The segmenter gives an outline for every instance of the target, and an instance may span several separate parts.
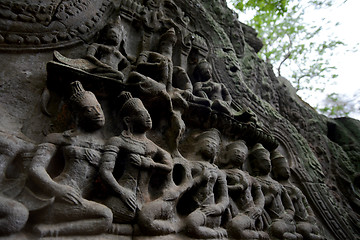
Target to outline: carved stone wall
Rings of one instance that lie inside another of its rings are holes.
[[[0,235],[6,239],[288,239],[359,239],[360,180],[359,173],[359,122],[352,119],[330,119],[318,114],[298,97],[287,80],[275,76],[270,66],[256,56],[262,45],[253,29],[239,22],[235,13],[228,9],[224,0],[101,0],[7,0],[0,3],[0,92],[0,184]]]

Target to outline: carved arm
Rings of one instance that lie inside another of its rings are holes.
[[[53,196],[71,204],[81,204],[82,198],[78,192],[73,188],[66,185],[60,184],[53,180],[47,172],[46,169],[48,167],[51,160],[56,153],[58,149],[58,145],[50,142],[46,142],[39,145],[33,158],[29,168],[29,175],[38,185],[42,189],[48,192]],[[63,138],[57,134],[49,136],[56,138]]]
[[[228,90],[224,84],[221,84],[221,90],[223,98],[223,100],[229,104],[230,106],[232,99],[232,98]]]
[[[218,194],[218,198],[216,202],[216,206],[220,208],[218,209],[220,210],[219,214],[223,213],[228,206],[229,204],[228,188],[227,187],[226,175],[220,170],[218,169],[217,173],[218,173],[217,183],[217,187],[216,190]]]
[[[136,197],[134,193],[119,184],[116,180],[113,174],[118,152],[119,152],[119,148],[116,146],[108,144],[105,148],[105,151],[102,157],[99,172],[102,179],[111,187],[113,191],[119,195],[124,201],[127,205],[133,209],[136,209],[137,205],[136,201]],[[110,141],[108,142],[111,142],[111,138]]]
[[[282,190],[281,195],[281,199],[284,207],[287,214],[291,215],[293,217],[295,213],[295,209],[292,202],[290,197],[287,192],[285,188],[282,185],[281,190]]]

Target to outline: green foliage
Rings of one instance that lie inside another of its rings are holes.
[[[331,7],[336,0],[309,0],[305,1],[295,0],[233,0],[234,6],[240,10],[245,12],[250,10],[256,12],[253,19],[246,23],[254,28],[258,33],[258,37],[263,40],[264,45],[263,49],[259,52],[259,56],[266,61],[271,63],[275,66],[277,74],[281,76],[282,74],[291,81],[297,90],[323,91],[326,84],[333,79],[337,77],[336,71],[336,67],[330,64],[328,58],[332,56],[332,51],[345,43],[333,38],[324,40],[319,42],[316,38],[323,29],[323,26],[318,24],[311,25],[307,24],[304,20],[305,11],[327,7]]]
[[[289,0],[276,0],[278,1],[270,0],[249,0],[247,1],[237,1],[235,5],[235,7],[241,11],[244,11],[248,9],[256,10],[260,12],[272,13],[276,13],[278,15],[282,15],[283,13],[287,11],[287,6],[289,2]]]
[[[360,101],[358,100],[360,95],[360,92],[354,94],[354,96],[346,96],[336,93],[332,93],[327,95],[327,96],[323,103],[321,105],[323,106],[317,106],[316,108],[319,112],[331,117],[335,117],[350,116],[348,115],[354,112],[359,112],[360,108]]]
[[[258,53],[259,57],[273,65],[278,76],[283,76],[287,78],[305,99],[318,92],[324,92],[326,86],[333,83],[338,76],[336,67],[331,64],[331,59],[335,50],[342,46],[346,46],[343,42],[338,40],[336,36],[332,35],[324,38],[319,37],[329,28],[336,27],[339,23],[328,21],[324,18],[317,22],[309,24],[304,18],[308,16],[309,11],[315,15],[319,9],[328,8],[334,8],[346,2],[348,0],[239,0],[231,0],[235,7],[241,11],[254,13],[253,18],[246,23],[254,28],[258,33],[258,37],[263,41],[264,45],[263,49]],[[352,99],[340,94],[333,93],[328,94],[321,107],[315,107],[318,111],[331,117],[347,116],[352,112],[360,112],[359,102],[354,103],[355,95]]]

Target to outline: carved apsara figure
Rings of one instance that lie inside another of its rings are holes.
[[[270,177],[271,168],[270,152],[259,143],[258,142],[251,150],[249,154],[249,158],[253,173],[260,184],[265,198],[265,204],[264,208],[269,218],[263,217],[264,221],[268,221],[268,232],[271,237],[276,237],[280,239],[292,240],[301,239],[301,235],[296,233],[296,228],[294,219],[293,219],[295,210],[286,189],[279,183]]]
[[[225,229],[220,226],[221,222],[221,217],[228,205],[229,201],[225,175],[214,163],[221,139],[219,131],[216,129],[211,129],[200,134],[196,140],[197,151],[194,160],[189,162],[191,165],[191,172],[194,179],[194,183],[190,189],[192,196],[188,204],[193,204],[195,210],[192,212],[184,219],[185,223],[184,232],[191,237],[204,239],[219,238],[227,237],[227,233]]]
[[[99,43],[94,43],[89,46],[87,52],[86,58],[98,67],[91,70],[90,72],[98,75],[110,77],[122,80],[124,79],[124,74],[120,71],[131,65],[127,59],[120,51],[122,40],[122,31],[121,27],[120,16],[115,22],[107,25],[101,32],[101,37],[102,41]]]
[[[177,148],[180,137],[186,128],[181,118],[181,111],[188,106],[185,100],[180,94],[188,94],[187,90],[190,86],[189,83],[189,79],[184,70],[179,67],[176,67],[177,86],[185,88],[180,91],[178,87],[175,92],[173,86],[173,80],[174,68],[172,60],[173,48],[177,40],[176,34],[174,28],[170,28],[165,33],[160,36],[159,45],[159,52],[147,51],[143,51],[138,58],[136,65],[136,69],[130,73],[126,82],[129,90],[143,100],[149,103],[147,106],[151,112],[157,112],[156,115],[165,115],[169,123],[169,128],[166,136],[169,138],[169,147],[173,153],[173,155],[178,155]],[[172,105],[174,101],[175,106]]]
[[[138,92],[141,97],[145,99],[161,98],[163,100],[168,102],[167,111],[171,111],[172,109],[169,93],[172,87],[172,82],[173,66],[172,59],[173,47],[177,40],[174,28],[172,28],[160,36],[159,45],[159,52],[149,51],[145,51],[141,52],[137,60],[135,71],[131,72],[126,83],[131,87],[134,92]]]
[[[15,233],[21,230],[25,225],[28,219],[29,211],[23,204],[14,199],[22,190],[25,184],[26,174],[17,169],[20,175],[15,178],[9,178],[6,176],[6,172],[9,167],[14,161],[17,156],[22,156],[27,151],[31,151],[35,145],[29,141],[16,137],[4,132],[0,132],[0,217],[0,235]]]
[[[54,61],[50,62],[50,66],[63,74],[62,71],[68,71],[75,76],[83,78],[88,75],[94,77],[112,79],[118,81],[123,82],[125,77],[124,72],[127,76],[131,66],[128,60],[121,51],[123,47],[122,33],[122,29],[120,17],[116,20],[106,25],[100,32],[100,37],[99,42],[91,44],[88,48],[85,58],[70,59],[64,56],[57,51],[54,51]]]
[[[225,85],[221,83],[214,82],[212,78],[212,68],[209,62],[206,61],[206,59],[201,59],[197,65],[194,70],[195,83],[192,85],[194,86],[193,91],[194,95],[209,100],[211,104],[211,108],[220,112],[226,113],[227,114],[232,115],[231,107],[230,106],[232,99],[230,94]]]
[[[167,182],[166,187],[162,193],[161,196],[154,200],[143,205],[143,208],[139,211],[138,220],[138,224],[141,231],[145,232],[149,235],[164,235],[181,232],[183,225],[182,219],[178,215],[176,207],[179,200],[183,195],[192,185],[197,184],[194,182],[199,182],[202,180],[186,181],[185,174],[185,167],[181,164],[175,164],[171,174],[174,176],[182,176],[181,179],[177,179],[177,185],[172,181]],[[199,176],[200,179],[203,176]]]
[[[226,146],[226,152],[225,159],[220,160],[222,172],[223,170],[226,175],[230,203],[229,207],[230,215],[230,219],[226,226],[229,237],[236,239],[269,239],[268,234],[262,231],[263,227],[261,216],[263,214],[265,199],[260,186],[256,179],[242,169],[248,153],[248,149],[244,141],[238,140]]]
[[[290,182],[290,178],[291,174],[289,165],[287,159],[277,151],[273,151],[271,154],[271,163],[272,161],[274,179],[275,179],[284,186],[286,190],[289,195],[294,206],[295,212],[294,219],[296,222],[296,231],[302,235],[304,240],[321,240],[326,239],[320,235],[320,230],[316,224],[316,219],[314,213],[305,196],[300,189]]]
[[[149,191],[149,184],[152,174],[156,171],[167,174],[172,170],[172,163],[170,154],[158,146],[146,137],[146,132],[152,128],[152,121],[148,112],[139,98],[132,98],[130,93],[126,92],[121,96],[126,99],[120,111],[120,115],[126,128],[120,135],[109,139],[103,156],[100,168],[100,173],[102,178],[111,189],[114,194],[102,202],[113,211],[114,216],[113,233],[132,234],[131,227],[129,230],[129,224],[134,223],[137,212],[141,209],[143,204],[152,200]]]
[[[104,206],[95,202],[87,200],[91,195],[97,175],[101,157],[105,143],[100,129],[105,125],[105,118],[101,107],[94,94],[84,90],[80,82],[76,81],[71,84],[73,93],[70,99],[74,113],[77,117],[77,128],[61,133],[48,134],[43,143],[39,144],[30,166],[29,173],[33,181],[37,183],[38,188],[44,190],[44,192],[55,198],[54,202],[40,211],[34,217],[38,223],[34,226],[35,232],[42,236],[81,235],[99,234],[107,231],[111,225],[112,219],[112,214],[111,210]],[[48,166],[58,152],[61,152],[65,162],[64,170],[56,177],[52,178],[47,171]]]

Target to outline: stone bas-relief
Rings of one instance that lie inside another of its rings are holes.
[[[248,152],[248,148],[244,141],[240,140],[229,144],[226,147],[226,154],[220,163],[221,168],[226,174],[230,203],[228,209],[230,216],[226,225],[229,235],[234,238],[239,237],[243,239],[269,239],[268,234],[262,230],[264,230],[264,225],[260,216],[264,213],[265,198],[260,185],[257,180],[244,170],[244,165]]]
[[[271,172],[271,167],[270,152],[264,148],[261,144],[257,144],[251,149],[250,156],[250,161],[252,170],[261,187],[265,199],[265,203],[264,207],[265,213],[263,220],[271,236],[281,239],[302,239],[296,232],[296,226],[293,217],[295,211],[293,205],[287,192],[278,182],[271,178],[270,174]]]
[[[28,70],[36,76],[38,95],[31,97],[39,99],[34,107],[40,117],[31,116],[20,129],[10,132],[12,119],[1,124],[0,141],[0,216],[0,235],[6,239],[250,239],[345,239],[338,236],[356,237],[345,224],[346,220],[324,199],[316,178],[309,174],[305,160],[318,168],[320,164],[301,148],[290,147],[286,141],[290,127],[279,132],[279,124],[286,122],[247,88],[242,72],[246,73],[246,55],[252,45],[247,43],[241,26],[231,14],[227,15],[222,1],[127,1],[100,1],[93,3],[87,0],[73,1],[9,1],[0,4],[0,19],[24,31],[21,35],[6,34],[0,20],[0,50],[12,56],[23,56],[16,48],[27,50],[30,55],[41,48],[45,57],[37,60],[43,68]],[[220,20],[230,18],[239,33],[234,37],[234,30],[222,29]],[[45,41],[50,34],[54,40]],[[31,30],[24,25],[38,27]],[[21,70],[13,69],[10,73]]]
[[[294,206],[294,219],[296,223],[297,232],[301,234],[304,239],[326,239],[319,234],[319,229],[316,224],[316,220],[314,216],[314,213],[305,196],[300,189],[290,182],[289,179],[291,175],[289,166],[286,158],[276,151],[271,152],[271,163],[273,168],[274,178],[280,182],[285,188]]]
[[[126,129],[118,136],[110,138],[107,144],[100,167],[100,173],[102,178],[111,188],[116,195],[106,198],[103,203],[111,209],[114,215],[114,224],[133,224],[136,220],[137,213],[141,210],[144,203],[152,201],[149,191],[149,183],[152,174],[156,174],[157,171],[168,173],[172,170],[172,164],[170,154],[159,147],[146,137],[146,132],[152,128],[152,121],[148,112],[145,108],[140,99],[131,97],[130,93],[124,93],[124,98],[128,98],[125,102],[120,111],[120,116],[122,116]],[[122,165],[122,174],[116,178],[113,173],[116,165]],[[120,231],[121,226],[115,226],[113,232]],[[121,161],[121,163],[116,164],[116,161]]]
[[[70,130],[63,133],[54,133],[50,134],[45,138],[44,143],[40,143],[37,148],[29,169],[29,175],[44,192],[55,198],[52,203],[35,213],[35,219],[34,232],[41,237],[84,234],[93,234],[100,233],[108,229],[112,219],[112,214],[110,210],[104,206],[88,200],[89,196],[94,184],[104,146],[104,141],[99,130],[104,126],[105,120],[103,112],[93,93],[84,90],[80,82],[77,81],[72,83],[72,87],[73,93],[70,99],[76,115],[77,126],[74,130]],[[57,151],[61,151],[65,162],[64,170],[57,177],[52,178],[46,170]]]

